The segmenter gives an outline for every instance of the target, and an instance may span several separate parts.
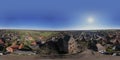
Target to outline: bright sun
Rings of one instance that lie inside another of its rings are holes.
[[[94,18],[93,17],[89,17],[87,20],[87,22],[91,24],[92,23],[94,23]]]

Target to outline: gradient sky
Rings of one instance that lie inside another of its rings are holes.
[[[0,0],[0,28],[10,28],[27,29],[40,29],[45,30],[50,29],[54,30],[65,29],[65,30],[70,29],[74,30],[79,29],[91,29],[108,28],[120,28],[120,0]],[[90,16],[91,17],[94,19],[94,23],[90,24],[87,20]]]

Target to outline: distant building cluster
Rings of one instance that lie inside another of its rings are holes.
[[[98,53],[108,55],[119,56],[120,54],[120,31],[118,30],[110,30],[94,31],[61,31],[54,35],[53,35],[47,39],[46,40],[44,39],[45,37],[41,35],[37,35],[37,36],[33,34],[31,35],[30,33],[26,32],[25,31],[23,35],[22,33],[21,35],[22,31],[3,30],[0,30],[0,55],[12,54],[16,54],[21,55],[19,54],[36,55],[50,55],[67,54],[78,54],[85,51],[86,50],[90,50],[94,53],[95,52],[100,52]],[[35,39],[36,38],[38,39]]]

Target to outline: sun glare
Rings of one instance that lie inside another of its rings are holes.
[[[89,17],[87,20],[87,22],[91,24],[92,23],[94,23],[94,18],[93,17]]]

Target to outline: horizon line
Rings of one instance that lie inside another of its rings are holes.
[[[92,30],[120,30],[120,28],[102,28],[90,29],[71,29],[73,28],[69,29],[40,29],[28,28],[0,28],[0,30],[31,30],[44,31],[81,31],[85,30],[83,31]]]

